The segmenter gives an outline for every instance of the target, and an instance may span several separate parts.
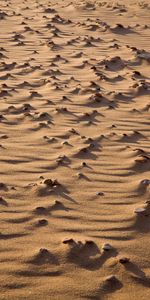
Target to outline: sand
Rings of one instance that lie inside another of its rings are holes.
[[[0,299],[24,299],[32,300],[36,299],[69,300],[75,299],[146,300],[150,298],[150,133],[150,82],[149,78],[150,62],[150,4],[148,0],[102,1],[63,0],[58,1],[38,0],[0,0],[0,86],[0,156],[1,162],[0,175],[0,210],[1,214],[0,247]]]

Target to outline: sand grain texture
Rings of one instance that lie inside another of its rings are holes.
[[[63,0],[58,1],[38,0],[0,0],[0,156],[1,162],[0,175],[0,210],[1,216],[0,245],[0,299],[19,299],[26,300],[49,299],[56,300],[60,299],[131,300],[148,300],[150,296],[150,133],[150,22],[150,4],[148,0],[104,1]]]

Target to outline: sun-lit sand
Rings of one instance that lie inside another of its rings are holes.
[[[0,175],[0,243],[0,299],[25,300],[77,300],[82,299],[109,300],[150,300],[150,123],[150,2],[135,0],[115,1],[85,0],[0,0],[0,156],[1,162]]]

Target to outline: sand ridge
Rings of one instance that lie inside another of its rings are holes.
[[[147,300],[150,296],[150,241],[149,237],[150,225],[150,135],[149,131],[150,93],[149,67],[150,63],[150,26],[149,22],[150,12],[150,1],[98,1],[66,0],[62,1],[34,0],[0,0],[0,22],[1,28],[0,51],[0,157],[1,161],[0,198],[1,226],[0,238],[1,288],[0,299],[67,299],[116,299],[126,300],[135,299]]]

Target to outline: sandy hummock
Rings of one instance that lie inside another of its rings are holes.
[[[0,157],[1,161],[0,174],[0,276],[0,299],[25,300],[77,300],[82,299],[109,300],[150,300],[150,123],[150,2],[135,0],[116,1],[52,0],[0,0]]]

